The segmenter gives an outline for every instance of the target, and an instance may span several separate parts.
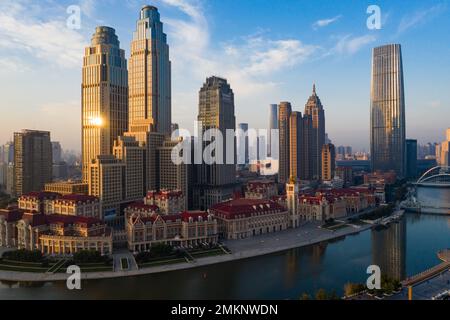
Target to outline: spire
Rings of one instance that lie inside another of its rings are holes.
[[[314,82],[313,85],[313,95],[316,95],[316,86]]]

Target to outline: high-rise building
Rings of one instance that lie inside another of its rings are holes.
[[[140,14],[131,44],[131,50],[129,74],[129,129],[131,132],[150,131],[155,131],[167,135],[171,134],[171,63],[169,59],[169,47],[167,43],[167,37],[163,30],[163,25],[160,19],[160,15],[156,7],[147,5],[141,9]]]
[[[417,140],[410,139],[406,139],[406,177],[411,178],[413,178],[417,176]]]
[[[106,219],[111,219],[120,215],[120,206],[125,198],[125,185],[124,181],[125,171],[125,163],[112,155],[99,155],[96,159],[92,160],[89,167],[88,181],[89,187],[89,195],[98,197],[102,203],[102,216]]]
[[[291,103],[287,102],[281,102],[279,105],[278,119],[279,137],[279,175],[278,179],[280,183],[286,183],[290,176],[290,159],[289,161],[290,153],[290,119],[292,111]]]
[[[223,155],[222,164],[215,163],[207,164],[203,158],[203,163],[197,171],[197,180],[199,188],[196,192],[198,206],[202,209],[206,209],[215,204],[231,198],[233,194],[234,187],[236,182],[236,169],[235,160],[232,164],[226,164],[228,158],[232,156],[234,160],[236,159],[234,147],[233,155],[227,153],[227,140],[226,129],[236,130],[235,116],[234,93],[226,79],[213,76],[207,79],[199,93],[199,107],[198,120],[201,124],[202,136],[208,129],[217,129],[222,133],[223,139],[223,146],[218,145],[217,147],[223,148],[222,157]],[[203,142],[202,146],[202,150],[208,147],[211,142]],[[216,150],[215,155],[217,156],[221,153]],[[230,141],[229,143],[235,143]]]
[[[145,155],[145,148],[139,145],[139,143],[132,137],[119,136],[114,143],[113,154],[117,159],[122,160],[125,165],[125,177],[124,175],[125,183],[125,190],[124,201],[134,201],[142,199],[146,193],[144,181]]]
[[[272,130],[277,130],[278,128],[278,105],[276,104],[272,104],[270,105],[269,114],[269,119],[268,146],[268,156],[271,157],[272,155],[272,148],[278,148],[278,146],[277,142],[272,142],[272,134],[271,136]]]
[[[450,128],[448,128],[446,132],[446,141],[444,141],[440,144],[436,146],[436,156],[437,164],[441,166],[450,166]]]
[[[12,163],[14,163],[14,143],[12,142],[7,142],[3,147],[3,157],[4,158],[0,159],[0,163],[2,161],[7,164]]]
[[[249,128],[247,123],[241,123],[239,124],[238,125],[238,130],[236,137],[237,135],[237,144],[236,142],[237,150],[237,156],[239,160],[242,160],[237,164],[249,164],[249,143],[248,130]],[[242,149],[243,150],[243,154],[241,154]],[[240,158],[243,157],[243,159]]]
[[[289,160],[290,176],[298,180],[302,178],[304,170],[303,168],[304,164],[302,160],[304,151],[303,148],[303,120],[301,112],[295,111],[291,113],[289,127]]]
[[[304,114],[312,118],[312,127],[310,139],[309,154],[310,152],[309,159],[310,175],[309,179],[320,179],[321,173],[321,161],[322,147],[325,143],[325,113],[321,101],[316,92],[316,87],[317,86],[313,85],[313,90],[312,94],[309,98],[305,106],[305,110]]]
[[[109,27],[101,26],[96,29],[91,41],[91,45],[85,49],[85,54],[83,60],[82,85],[82,160],[83,182],[87,181],[90,162],[99,155],[111,155],[115,139],[127,131],[128,123],[128,78],[127,63],[124,50],[120,49],[120,44],[114,29]]]
[[[335,146],[332,144],[325,144],[322,148],[322,161],[321,170],[322,168],[321,177],[322,181],[330,181],[334,178],[335,170],[335,157],[336,159],[335,150]]]
[[[60,142],[54,141],[56,142],[51,142],[52,144],[52,160],[53,164],[57,164],[61,162],[62,160],[62,150]]]
[[[43,190],[45,183],[52,182],[52,147],[50,139],[50,132],[30,130],[22,130],[24,131],[14,133],[14,175],[15,195],[17,196],[34,191],[39,191]]]
[[[162,146],[158,148],[159,164],[159,189],[162,190],[181,191],[183,195],[184,203],[184,208],[188,208],[188,197],[190,193],[189,186],[189,164],[184,163],[180,164],[176,164],[173,162],[171,157],[173,148],[183,140],[177,141],[165,140]]]
[[[385,171],[394,170],[399,177],[404,176],[406,163],[405,150],[405,107],[404,88],[403,69],[401,47],[399,44],[391,44],[379,47],[373,49],[371,95],[371,163],[373,171]]]

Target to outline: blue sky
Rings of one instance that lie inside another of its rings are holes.
[[[331,2],[326,0],[158,0],[152,1],[124,0],[71,0],[67,1],[45,0],[0,0],[0,144],[9,140],[13,132],[24,128],[48,130],[52,131],[52,139],[62,141],[63,148],[80,150],[80,86],[83,49],[88,43],[96,25],[108,25],[114,27],[128,56],[131,37],[140,8],[144,4],[153,4],[159,8],[171,51],[173,86],[173,121],[190,130],[197,115],[198,91],[207,75],[220,75],[228,79],[235,93],[237,122],[248,122],[254,129],[267,127],[269,104],[289,100],[296,110],[303,111],[314,81],[326,112],[327,132],[336,145],[352,145],[356,149],[368,149],[371,48],[388,43],[402,43],[404,64],[407,120],[407,135],[423,143],[443,140],[444,130],[450,126],[450,1],[413,1],[409,0],[371,1],[344,0]],[[71,30],[66,27],[67,7],[74,4],[81,6],[81,30]],[[368,5],[378,5],[381,10],[382,30],[369,30],[365,23],[369,16],[366,12]]]

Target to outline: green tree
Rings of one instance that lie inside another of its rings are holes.
[[[303,293],[300,297],[299,300],[311,300],[311,296],[307,293]]]
[[[320,289],[316,292],[315,299],[318,300],[328,300],[328,295],[325,289],[322,288]]]

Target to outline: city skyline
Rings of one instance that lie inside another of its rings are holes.
[[[207,5],[202,1],[149,1],[161,9],[162,23],[167,22],[167,31],[173,64],[173,121],[188,129],[192,127],[198,105],[196,92],[206,76],[223,73],[228,68],[232,71],[224,75],[236,91],[236,122],[249,122],[250,127],[267,128],[267,106],[278,101],[291,101],[295,110],[299,110],[306,99],[312,82],[316,82],[321,88],[323,104],[327,106],[327,131],[335,145],[352,145],[356,149],[368,149],[369,134],[370,78],[370,51],[377,45],[393,41],[403,44],[407,125],[407,138],[418,139],[419,143],[440,141],[441,134],[448,126],[445,121],[449,97],[443,85],[449,73],[437,63],[448,51],[441,41],[433,41],[432,46],[444,46],[439,50],[424,46],[418,51],[417,45],[424,41],[430,27],[430,19],[434,17],[434,26],[444,25],[442,14],[448,10],[447,1],[427,4],[428,8],[417,2],[401,17],[398,3],[380,2],[380,7],[385,16],[381,30],[368,30],[365,25],[367,4],[363,1],[354,8],[334,17],[340,18],[324,20],[331,10],[319,11],[323,4],[313,7],[308,2],[295,6],[289,0],[275,8],[269,6],[264,10],[272,10],[274,18],[287,15],[286,8],[307,10],[309,23],[289,31],[282,37],[276,36],[283,31],[272,25],[265,31],[264,23],[250,19],[248,29],[256,32],[252,35],[242,35],[233,28],[228,20],[221,15],[236,7],[236,2],[226,5],[213,2]],[[47,42],[35,43],[42,39],[38,37],[28,45],[37,50],[36,58],[31,58],[24,48],[19,48],[15,57],[0,56],[1,64],[7,67],[0,77],[7,88],[2,107],[13,106],[8,114],[8,121],[0,130],[1,143],[11,140],[12,132],[27,128],[52,131],[52,139],[60,141],[65,149],[81,150],[80,141],[79,93],[80,73],[78,69],[88,38],[99,24],[115,28],[128,58],[136,12],[146,2],[130,1],[124,6],[124,19],[119,19],[108,10],[100,10],[105,4],[80,1],[84,21],[80,30],[64,29],[63,23],[67,17],[65,4],[47,9],[37,3],[25,16],[30,21],[29,32],[44,26],[45,31],[54,33],[62,48],[61,55],[53,60],[47,56],[53,49]],[[1,46],[18,46],[6,33],[8,28],[21,26],[21,18],[26,2],[5,2],[1,3],[2,11],[0,33]],[[352,15],[358,18],[359,25],[352,36],[336,38],[332,47],[332,35],[347,32]],[[202,47],[180,50],[184,41],[201,41],[203,35],[194,32],[207,32],[207,43]],[[224,52],[225,63],[222,67],[212,53],[205,61],[205,54],[197,51],[207,48],[207,53]],[[46,79],[43,84],[52,83],[58,92],[52,95],[35,80],[40,77]],[[250,61],[242,61],[243,74],[237,74],[232,67],[248,53]],[[249,3],[239,6],[238,16],[249,15]],[[30,89],[30,94],[25,96],[16,94],[19,87]],[[62,114],[73,116],[70,122],[60,121]],[[344,124],[350,116],[355,116],[350,129]],[[116,13],[122,4],[114,1],[111,8]],[[227,32],[217,33],[219,21]],[[394,38],[385,35],[395,29],[398,33]],[[65,81],[58,81],[60,72],[65,71]],[[344,81],[341,72],[342,68],[349,68]],[[314,35],[318,36],[327,46],[315,42]],[[188,67],[183,61],[197,56]],[[343,6],[333,7],[333,13],[343,10]],[[431,52],[437,55],[433,62],[428,56]],[[438,36],[442,31],[435,28],[434,35]],[[49,67],[46,74],[40,65]],[[415,30],[414,43],[410,30]],[[421,63],[407,62],[415,58]],[[23,82],[24,73],[30,76]],[[197,28],[202,22],[206,28]],[[428,77],[436,80],[429,84]],[[422,15],[415,14],[421,8]],[[7,83],[2,77],[10,77]],[[428,108],[424,116],[422,108]],[[449,35],[441,33],[443,39]],[[69,39],[73,45],[66,45]],[[40,63],[31,65],[37,59]],[[24,117],[23,112],[32,116]]]

